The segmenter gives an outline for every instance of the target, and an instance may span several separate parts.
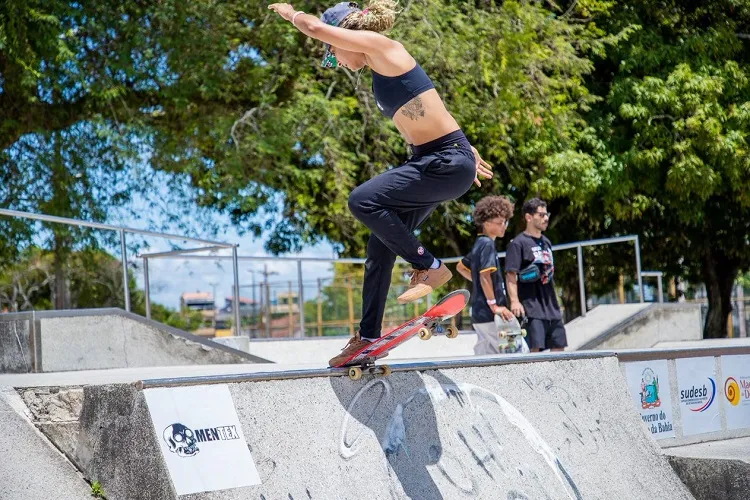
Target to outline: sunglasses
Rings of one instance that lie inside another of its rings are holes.
[[[325,68],[337,68],[338,64],[338,62],[336,57],[329,49],[324,58],[322,62],[321,66]]]

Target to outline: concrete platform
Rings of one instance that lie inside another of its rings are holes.
[[[225,364],[245,364],[269,361],[247,353],[191,334],[116,308],[63,311],[38,311],[0,314],[0,373],[60,372],[64,371],[176,365]]]
[[[486,366],[429,366],[394,363],[392,376],[351,381],[340,372],[320,371],[226,378],[147,380],[139,384],[85,386],[76,459],[89,476],[101,481],[111,498],[137,498],[140,491],[154,492],[152,498],[209,499],[283,498],[418,498],[422,499],[465,498],[608,498],[692,499],[690,494],[669,465],[633,407],[616,356],[578,356],[567,359],[537,354],[532,365],[517,358],[509,365],[488,358]],[[185,445],[168,444],[177,423],[204,438],[208,421],[228,429],[236,417],[244,444],[231,441],[181,441]],[[258,484],[216,489],[216,475],[205,474],[196,480],[198,456],[213,460],[211,453],[234,457],[222,466],[228,481],[245,481],[257,471]],[[229,406],[205,405],[216,394],[226,394]],[[250,451],[249,462],[230,453],[232,449]],[[171,447],[181,450],[186,456],[178,459]],[[240,466],[233,476],[225,470]],[[173,468],[187,467],[182,475]]]
[[[653,303],[637,303],[635,304],[613,304],[599,305],[589,311],[585,317],[579,317],[565,325],[568,336],[568,350],[586,350],[597,349],[601,350],[644,349],[653,347],[660,342],[691,340],[698,340],[702,338],[702,329],[699,304],[667,303],[663,304]]]

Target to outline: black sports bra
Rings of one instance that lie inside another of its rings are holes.
[[[373,82],[372,87],[378,108],[387,117],[392,118],[401,107],[415,97],[426,91],[435,87],[433,83],[418,63],[415,67],[403,74],[398,76],[384,76],[372,71]]]

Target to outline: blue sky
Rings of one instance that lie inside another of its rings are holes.
[[[288,280],[297,281],[298,272],[296,262],[286,262],[267,253],[264,248],[265,238],[255,236],[249,233],[243,235],[231,225],[227,216],[195,208],[190,213],[177,214],[183,227],[177,227],[165,221],[166,215],[150,219],[150,226],[165,227],[164,231],[185,236],[239,244],[238,252],[239,256],[268,257],[267,261],[259,262],[239,261],[239,278],[241,289],[241,295],[252,298],[251,284],[255,278],[256,284],[263,280],[261,273],[266,265],[269,273],[277,273],[269,276],[268,281],[273,284],[272,291],[288,290]],[[232,261],[228,259],[199,260],[177,257],[149,259],[149,280],[152,300],[174,308],[179,307],[180,295],[184,292],[215,292],[218,305],[224,305],[224,298],[233,295],[233,276]],[[148,200],[136,199],[129,207],[113,217],[112,223],[128,227],[147,229],[149,222],[127,214],[149,209]],[[314,295],[315,279],[331,276],[331,265],[327,263],[303,263],[303,281],[311,290],[305,292],[306,299]],[[197,248],[202,244],[148,237],[142,240],[149,247],[141,249],[140,253],[152,253],[168,251],[178,248]],[[299,254],[290,254],[283,257],[297,257],[336,258],[333,247],[330,243],[326,242],[304,248]],[[128,261],[135,274],[139,288],[144,289],[143,260],[129,250]],[[226,229],[218,235],[211,236],[202,228],[201,221],[207,219]],[[217,251],[198,253],[205,256],[231,256],[230,248]],[[264,220],[272,216],[261,213],[257,218]],[[168,193],[162,191],[161,198],[168,199]],[[119,247],[115,251],[119,258]]]

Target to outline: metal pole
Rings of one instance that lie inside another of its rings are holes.
[[[228,249],[231,245],[227,243],[190,237],[167,233],[161,233],[132,228],[79,220],[75,219],[18,211],[4,209],[0,209],[0,215],[65,224],[74,226],[117,231],[126,231],[131,233],[168,239],[186,241],[215,245]]]
[[[354,319],[353,296],[353,288],[350,276],[347,279],[347,294],[348,302],[349,332],[350,336],[354,336]]]
[[[241,335],[240,308],[240,293],[239,286],[238,263],[238,258],[237,247],[235,244],[232,248],[233,271],[234,279],[234,316],[236,328],[235,335],[239,336]]]
[[[305,337],[305,321],[304,298],[303,273],[302,270],[302,261],[298,259],[297,264],[298,277],[299,291],[298,299],[300,314],[300,327],[301,337]]]
[[[254,275],[255,277],[255,271],[251,270],[252,282],[252,310],[251,308],[252,313],[251,330],[257,334],[257,329],[253,328],[256,324],[256,317],[259,317],[259,309],[258,304],[256,301],[255,280]]]
[[[583,257],[582,252],[582,246],[579,246],[576,248],[577,252],[578,276],[579,280],[579,287],[581,306],[581,315],[585,317],[587,314],[586,299],[584,279]]]
[[[120,231],[121,249],[122,259],[123,279],[125,310],[131,312],[130,297],[128,281],[127,260],[126,247],[125,232],[122,228]]]
[[[663,274],[659,272],[657,285],[658,291],[658,301],[659,303],[663,303]]]
[[[288,282],[288,297],[287,302],[288,310],[289,332],[290,338],[294,336],[294,320],[293,311],[292,288],[292,282],[290,279]]]
[[[265,299],[264,303],[266,311],[265,312],[265,323],[266,338],[271,338],[271,311],[270,292],[270,288],[269,284],[267,280],[267,275],[266,273],[265,284]]]
[[[743,287],[740,283],[736,287],[736,294],[737,308],[739,325],[739,337],[747,337],[747,328],[745,316],[744,291]]]
[[[317,278],[318,293],[317,298],[317,335],[322,336],[322,278]]]
[[[643,303],[644,301],[644,296],[643,281],[641,273],[641,257],[639,240],[639,236],[635,234],[635,238],[634,242],[635,246],[636,262],[636,267],[637,277],[639,289],[640,302]]]
[[[149,276],[148,261],[148,257],[143,257],[144,277],[144,288],[145,300],[146,314],[146,318],[151,319],[151,312],[150,291]]]

